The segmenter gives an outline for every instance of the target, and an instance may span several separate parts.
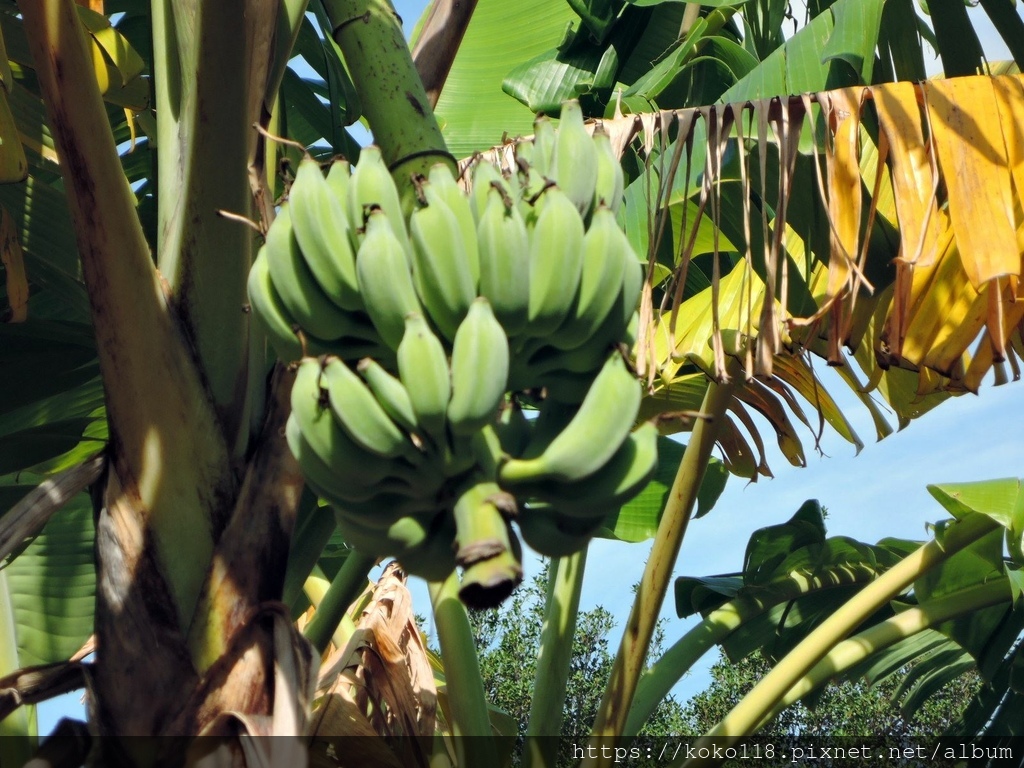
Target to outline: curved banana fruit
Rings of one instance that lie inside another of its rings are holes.
[[[516,521],[524,541],[535,551],[547,557],[560,557],[572,554],[585,548],[595,533],[603,527],[605,516],[597,516],[585,521],[563,516],[547,505],[540,504],[528,506],[520,511]]]
[[[411,254],[411,246],[399,195],[392,176],[384,162],[379,148],[371,145],[361,150],[359,160],[348,183],[348,214],[354,230],[359,231],[363,230],[370,211],[375,207],[379,207],[386,214],[393,231],[407,254]]]
[[[422,490],[414,487],[408,480],[388,475],[385,468],[374,467],[371,475],[360,474],[359,454],[350,454],[344,464],[337,462],[330,466],[305,437],[308,430],[302,426],[302,420],[292,414],[287,421],[285,431],[286,440],[302,471],[308,485],[319,496],[333,505],[343,505],[367,503],[381,494],[398,495],[414,499]]]
[[[354,225],[349,213],[349,202],[351,175],[351,168],[349,162],[343,159],[337,159],[332,162],[326,178],[327,185],[331,190],[341,210],[345,214],[350,240],[350,245],[354,247],[355,239],[352,232]]]
[[[527,159],[540,176],[554,178],[556,174],[554,158],[558,134],[551,120],[544,116],[539,116],[534,122],[534,136],[530,155]]]
[[[452,390],[447,412],[448,423],[453,434],[469,435],[496,419],[498,408],[506,392],[509,367],[509,347],[505,333],[492,311],[487,298],[480,297],[475,299],[455,335],[451,359],[451,374]]]
[[[597,154],[594,204],[595,208],[601,205],[607,206],[613,214],[617,215],[623,201],[624,193],[624,175],[622,167],[619,161],[615,156],[608,135],[599,124],[593,135],[593,140]]]
[[[451,380],[446,353],[442,344],[429,327],[423,315],[414,312],[407,315],[405,332],[397,351],[399,378],[409,394],[417,423],[439,449],[447,445],[446,435],[447,410],[451,395]]]
[[[464,194],[447,164],[437,164],[430,169],[428,180],[431,188],[452,212],[459,226],[471,276],[475,285],[479,280],[480,270],[476,234],[476,223],[468,197]]]
[[[247,292],[252,312],[268,337],[271,345],[281,360],[288,361],[300,359],[303,354],[296,331],[299,327],[283,304],[271,280],[265,245],[258,253],[251,268],[247,283]]]
[[[499,482],[508,487],[525,481],[549,479],[569,482],[585,478],[598,470],[612,457],[629,433],[638,413],[642,394],[640,384],[620,354],[612,354],[600,371],[571,422],[553,439],[540,456],[530,459],[511,459],[504,463],[499,472]]]
[[[294,232],[290,214],[290,205],[285,204],[267,233],[265,246],[271,280],[288,312],[304,330],[319,338],[330,340],[346,336],[360,336],[364,333],[363,324],[352,314],[342,309],[327,297],[304,259]]]
[[[321,365],[319,359],[307,358],[299,364],[291,395],[292,414],[290,418],[302,439],[321,460],[336,481],[330,484],[337,495],[354,500],[364,500],[380,490],[374,486],[393,478],[402,481],[410,488],[417,488],[424,480],[412,465],[402,459],[387,459],[368,451],[354,441],[337,421],[329,403],[329,395],[321,386]],[[292,446],[301,467],[304,462]]]
[[[508,201],[510,205],[514,203],[511,190],[507,181],[496,167],[490,163],[481,160],[473,166],[472,186],[469,197],[473,216],[478,225],[487,207],[491,190],[495,190]]]
[[[601,206],[594,213],[589,227],[583,239],[583,267],[576,299],[568,318],[546,341],[554,347],[561,350],[575,349],[594,337],[610,313],[617,308],[621,291],[616,289],[622,284],[627,265],[627,256],[621,252],[624,246],[632,256],[632,251],[609,208]],[[618,341],[622,334],[617,334],[613,340]]]
[[[598,174],[598,151],[591,137],[584,126],[582,110],[577,99],[563,102],[552,160],[554,180],[576,207],[581,216],[587,216],[593,204]]]
[[[337,357],[328,357],[323,364],[321,382],[327,389],[329,401],[335,417],[351,438],[365,450],[386,458],[402,457],[414,464],[422,462],[423,456],[415,447],[405,432],[393,421],[362,379]]]
[[[404,333],[405,317],[408,313],[421,310],[405,250],[391,226],[388,218],[381,209],[373,209],[367,218],[366,233],[360,246],[355,264],[358,275],[358,282],[368,314],[381,339],[392,349],[396,349]]]
[[[445,338],[451,340],[476,295],[476,287],[459,224],[455,216],[429,182],[423,182],[422,189],[428,204],[413,212],[410,218],[410,227],[413,244],[413,273],[414,283],[423,305],[432,321]]]
[[[498,189],[491,189],[486,200],[486,208],[481,217],[477,229],[480,275],[480,294],[490,301],[493,311],[509,337],[517,336],[527,326],[530,294],[529,252],[530,240],[526,225],[518,209]]]
[[[400,380],[393,376],[372,358],[364,358],[357,364],[357,371],[360,373],[380,405],[395,423],[412,435],[416,435],[419,427],[409,394]]]
[[[539,202],[542,206],[530,239],[529,262],[529,279],[528,330],[534,337],[546,337],[556,330],[564,321],[572,307],[582,271],[584,227],[578,212],[568,197],[557,188],[546,190]]]
[[[646,422],[629,435],[610,460],[594,474],[582,481],[567,483],[544,481],[516,486],[516,493],[548,503],[565,515],[577,518],[593,518],[595,509],[603,510],[600,514],[604,515],[610,509],[620,507],[633,498],[645,488],[656,470],[658,453],[657,444],[658,430],[653,422]]]
[[[301,162],[289,192],[289,210],[296,239],[307,265],[326,296],[344,310],[357,311],[364,307],[355,273],[355,259],[350,242],[345,212],[322,173],[319,164],[307,155]]]

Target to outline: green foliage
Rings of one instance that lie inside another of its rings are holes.
[[[823,741],[836,738],[883,734],[894,740],[920,741],[933,739],[957,719],[982,682],[976,672],[970,671],[958,676],[928,698],[927,702],[910,716],[906,717],[894,703],[899,691],[901,678],[911,668],[905,667],[900,674],[888,677],[874,686],[862,680],[845,680],[827,685],[809,708],[802,702],[785,710],[761,731],[758,738],[767,741],[778,741],[792,736]],[[712,684],[687,701],[682,711],[683,733],[703,734],[717,724],[771,668],[771,663],[757,651],[739,661],[731,662],[723,655],[711,668]]]
[[[509,714],[519,725],[516,753],[521,753],[534,689],[534,676],[544,614],[548,564],[546,560],[543,570],[526,583],[498,610],[469,613],[480,658],[480,668],[488,701]],[[613,662],[608,639],[617,624],[609,610],[599,606],[579,614],[573,646],[561,738],[565,742],[584,743],[588,738]],[[671,695],[661,703],[641,732],[641,736],[664,737],[681,732],[683,709]],[[662,633],[658,631],[653,644],[654,657],[660,653]]]

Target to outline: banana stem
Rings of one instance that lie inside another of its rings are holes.
[[[457,753],[456,765],[462,768],[490,768],[500,764],[492,740],[488,706],[484,691],[475,643],[465,607],[459,598],[459,578],[454,571],[444,582],[430,582],[429,589],[444,669],[445,682],[450,710],[450,729]],[[467,738],[463,737],[489,737],[485,738]]]
[[[695,745],[695,749],[708,746],[712,738],[718,746],[732,745],[754,730],[784,697],[791,688],[846,636],[875,612],[906,589],[919,577],[964,548],[997,529],[998,523],[983,514],[972,514],[958,521],[946,530],[941,543],[933,539],[908,556],[864,588],[814,630],[771,670],[734,708],[726,717]],[[713,761],[698,761],[686,765],[690,768],[699,765],[715,765]]]
[[[333,28],[332,36],[342,51],[354,85],[360,95],[364,113],[406,205],[410,208],[414,201],[413,174],[426,175],[432,165],[444,162],[456,173],[456,163],[448,152],[425,89],[414,64],[397,15],[388,0],[324,0],[323,4]]]
[[[474,608],[497,607],[522,580],[522,568],[511,547],[508,523],[495,504],[501,493],[500,489],[493,481],[476,484],[461,494],[454,507],[458,549],[455,560],[464,570],[460,595],[464,602]]]
[[[350,605],[366,587],[366,575],[375,564],[376,559],[353,550],[348,556],[325,594],[305,631],[305,636],[321,655],[325,651],[334,633],[341,623]]]
[[[676,559],[727,407],[736,388],[740,365],[730,357],[724,382],[710,382],[701,409],[708,417],[697,422],[681,461],[651,550],[593,728],[590,744],[599,749],[587,750],[602,757],[587,757],[582,764],[588,768],[609,766],[613,750],[600,747],[614,747],[624,727],[638,683]]]
[[[565,699],[587,552],[586,547],[573,555],[553,559],[550,566],[547,600],[526,736],[527,740],[524,755],[524,768],[554,768],[557,762]]]
[[[876,653],[918,633],[937,625],[1007,601],[1011,596],[1008,580],[1004,578],[969,588],[923,605],[906,610],[838,644],[790,689],[783,698],[762,720],[757,729],[767,724],[786,708],[837,676]]]

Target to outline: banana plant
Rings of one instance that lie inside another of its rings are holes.
[[[631,187],[619,222],[649,265],[637,362],[649,385],[644,417],[660,414],[664,431],[689,432],[685,448],[665,448],[656,484],[606,523],[606,536],[655,541],[595,731],[595,743],[614,743],[647,693],[646,652],[689,518],[711,507],[727,471],[749,479],[768,472],[752,410],[766,416],[788,460],[801,464],[804,453],[790,414],[810,427],[806,406],[859,447],[859,439],[809,367],[810,353],[839,364],[850,386],[862,386],[840,344],[863,340],[852,357],[905,421],[920,415],[951,390],[976,387],[985,371],[1022,353],[1012,295],[1019,264],[1014,216],[998,223],[999,262],[983,263],[972,241],[970,202],[956,179],[979,179],[992,211],[1012,211],[1017,199],[1016,78],[949,79],[919,91],[887,82],[923,78],[922,39],[935,42],[949,76],[981,72],[983,58],[961,4],[932,2],[930,24],[918,21],[909,0],[817,3],[801,31],[785,39],[786,3],[617,3],[432,3],[410,49],[386,0],[281,0],[277,3],[107,0],[82,9],[67,0],[0,3],[3,97],[0,101],[2,289],[0,435],[0,556],[11,560],[0,600],[0,629],[9,640],[0,678],[26,704],[91,680],[97,734],[298,733],[306,731],[318,651],[350,644],[371,561],[346,547],[304,482],[282,438],[292,372],[276,364],[250,320],[244,288],[250,266],[305,149],[320,159],[360,152],[347,127],[364,118],[399,184],[411,195],[410,175],[531,132],[535,110],[554,112],[570,94],[612,130]],[[451,734],[488,736],[500,717],[488,711],[454,578],[431,587],[444,667],[443,718]],[[584,555],[554,567],[530,735],[556,734]],[[46,626],[31,607],[93,536],[96,561],[72,571],[76,598],[47,604]],[[739,730],[751,730],[820,671],[783,668],[766,709],[748,708]],[[1011,172],[971,154],[977,138],[954,115],[985,111],[1003,116],[983,128]],[[1016,56],[1024,36],[1016,15],[993,2],[982,4]],[[2,722],[23,741],[4,740],[20,759],[32,745],[30,717],[19,709]],[[936,336],[937,298],[952,291],[960,308],[948,336]],[[460,764],[497,765],[497,747],[480,741],[479,752],[456,756]],[[883,106],[917,101],[929,106],[906,126]],[[45,543],[45,580],[17,579]],[[86,668],[75,652],[95,633],[97,658]],[[540,739],[531,764],[551,764],[550,740]],[[999,706],[990,696],[970,714],[979,722]],[[917,173],[927,175],[924,199],[909,194]],[[967,360],[965,350],[981,332],[983,353]],[[75,516],[76,505],[95,508],[96,523]],[[69,631],[61,644],[47,640],[56,623]],[[900,581],[876,600],[892,601],[907,584]],[[950,600],[933,624],[954,620]],[[892,428],[873,410],[880,438]],[[164,693],[140,698],[135,686]],[[308,69],[288,66],[300,54]]]

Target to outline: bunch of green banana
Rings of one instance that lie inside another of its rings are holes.
[[[340,531],[350,543],[373,556],[396,556],[409,572],[437,580],[461,567],[463,600],[480,607],[498,604],[522,580],[520,536],[540,553],[555,556],[579,550],[616,510],[641,491],[656,466],[656,428],[648,423],[634,429],[642,390],[625,356],[634,340],[642,267],[615,218],[623,197],[623,172],[603,131],[588,132],[578,102],[565,103],[559,121],[538,118],[534,143],[519,145],[516,171],[510,175],[488,163],[476,162],[468,192],[445,164],[412,181],[416,195],[408,211],[378,149],[367,147],[354,167],[340,160],[325,174],[313,159],[304,160],[250,273],[249,292],[253,313],[281,360],[298,361],[285,436],[312,489],[333,507]]]

